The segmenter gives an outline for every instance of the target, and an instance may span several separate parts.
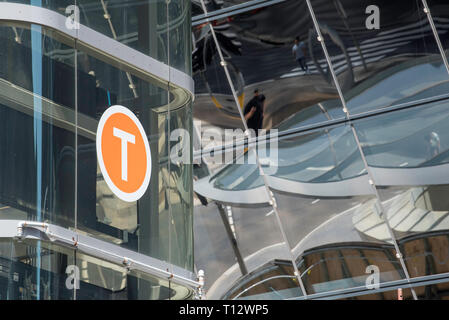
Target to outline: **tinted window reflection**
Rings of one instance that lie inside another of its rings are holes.
[[[449,105],[445,100],[440,102],[430,103],[408,109],[380,115],[356,121],[355,126],[364,152],[369,165],[374,167],[391,168],[429,167],[447,163],[449,155],[449,141],[447,125]]]
[[[330,78],[319,72],[328,69],[319,43],[315,40],[313,24],[304,1],[287,1],[275,5],[250,11],[224,19],[214,20],[214,26],[220,46],[224,53],[227,64],[240,105],[244,112],[257,90],[259,98],[264,95],[263,118],[260,128],[280,128],[284,129],[319,122],[331,118],[343,116],[340,104],[331,101],[338,98],[335,87]],[[195,42],[193,57],[193,69],[195,76],[197,95],[195,106],[195,118],[222,128],[241,128],[242,124],[231,91],[220,63],[215,44],[211,36],[208,25],[202,24],[193,27]]]
[[[404,255],[404,259],[411,277],[418,277],[448,272],[449,268],[449,236],[448,232],[449,226],[449,204],[447,200],[448,189],[448,185],[418,185],[414,186],[399,186],[384,188],[379,190],[386,209],[386,216],[398,241]]]
[[[325,40],[333,65],[346,100],[349,111],[354,114],[439,95],[447,90],[443,88],[449,79],[429,23],[420,1],[404,1],[400,3],[385,1],[352,1],[340,0],[331,2],[318,0],[312,0],[312,5]]]
[[[0,26],[0,37],[4,45],[0,47],[0,58],[8,63],[2,63],[0,67],[0,200],[1,205],[0,218],[48,221],[68,227],[74,227],[75,153],[75,127],[74,50],[52,38],[47,30],[39,26],[33,25],[24,27],[10,26]]]

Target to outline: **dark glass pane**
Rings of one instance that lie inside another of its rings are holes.
[[[75,127],[74,50],[53,38],[46,28],[35,25],[19,27],[3,25],[0,29],[0,37],[5,45],[0,48],[0,56],[4,62],[0,68],[0,151],[0,202],[3,209],[0,213],[2,219],[13,219],[47,221],[67,227],[74,227],[75,154]]]

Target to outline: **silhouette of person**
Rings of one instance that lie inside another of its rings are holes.
[[[426,139],[428,142],[428,153],[430,157],[431,158],[432,158],[436,156],[440,153],[440,149],[441,145],[440,144],[440,140],[439,135],[435,132],[432,131],[432,132],[427,135]]]
[[[308,67],[306,63],[306,56],[305,58],[306,50],[305,42],[301,41],[299,37],[295,37],[294,44],[292,48],[292,53],[295,59],[298,63],[300,66],[302,70],[308,74],[309,72]]]
[[[264,108],[265,96],[263,95],[259,95],[259,91],[256,89],[254,92],[254,96],[247,104],[244,109],[245,120],[247,121],[248,128],[255,131],[256,136],[258,136],[258,129],[262,129],[264,112]]]

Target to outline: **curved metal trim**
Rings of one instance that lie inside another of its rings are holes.
[[[288,193],[308,196],[327,197],[342,197],[368,195],[374,194],[368,180],[367,174],[353,178],[340,181],[321,183],[309,183],[294,181],[273,176],[267,176],[270,187],[275,190]],[[445,175],[444,172],[449,172],[449,163],[437,165],[438,166],[415,168],[388,168],[370,167],[377,186],[409,186],[440,185],[449,184],[449,174]],[[204,196],[224,203],[237,204],[256,204],[267,203],[269,200],[264,191],[264,187],[260,187],[248,190],[222,190],[214,187],[208,177],[195,182],[194,188],[196,192]]]
[[[367,175],[363,175],[353,178],[340,181],[320,183],[309,183],[294,181],[273,176],[267,176],[270,188],[279,191],[291,194],[320,197],[344,197],[368,195],[374,194],[372,189],[369,183]],[[264,186],[259,187],[247,190],[222,190],[213,186],[213,182],[209,181],[209,176],[195,182],[194,187],[194,191],[206,197],[227,204],[242,204],[251,205],[268,203],[269,199]]]
[[[67,17],[49,9],[23,4],[0,2],[0,21],[12,21],[36,24],[56,30],[64,35],[77,40],[77,44],[83,49],[96,52],[102,56],[112,58],[118,61],[130,70],[132,70],[144,79],[150,77],[160,85],[171,85],[175,88],[181,88],[187,91],[194,100],[194,82],[192,77],[181,71],[167,65],[157,60],[111,38],[81,24],[79,30],[72,30],[67,28],[65,24]]]
[[[254,205],[267,204],[270,200],[267,194],[264,185],[253,189],[232,191],[233,190],[225,190],[219,189],[214,187],[212,182],[209,181],[210,177],[206,177],[194,182],[194,191],[201,195],[214,200],[227,204],[243,204]]]
[[[390,168],[370,167],[374,177],[377,186],[413,186],[434,185],[449,184],[449,174],[444,174],[445,172],[449,172],[449,163],[429,167],[413,168]]]
[[[367,174],[357,177],[339,181],[320,183],[309,183],[294,181],[273,176],[269,176],[267,177],[271,187],[276,190],[284,192],[309,196],[326,197],[340,197],[357,196],[374,194],[368,180]]]
[[[195,279],[194,273],[182,268],[143,254],[79,233],[56,225],[34,221],[12,220],[0,220],[0,238],[7,238],[37,240],[49,242],[59,246],[79,251],[93,257],[119,265],[134,271],[145,273],[167,280],[180,285],[189,287],[193,289],[200,285]]]

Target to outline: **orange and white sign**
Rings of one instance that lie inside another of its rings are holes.
[[[106,182],[109,187],[116,196],[124,201],[131,202],[139,200],[147,190],[151,175],[151,155],[148,140],[142,125],[133,112],[122,106],[115,105],[108,108],[101,117],[97,130],[96,146],[97,152],[97,156],[101,171]]]

